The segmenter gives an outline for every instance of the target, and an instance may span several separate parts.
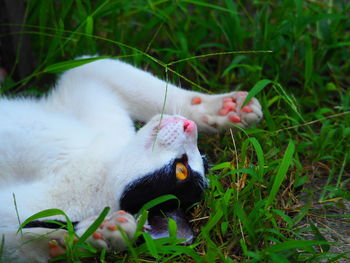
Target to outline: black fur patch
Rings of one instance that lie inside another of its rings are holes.
[[[192,170],[187,163],[187,156],[184,155],[182,158],[173,160],[162,168],[154,172],[144,176],[138,180],[127,185],[121,197],[120,204],[121,209],[133,214],[138,212],[141,207],[146,203],[162,195],[171,194],[176,196],[180,201],[181,207],[186,208],[201,200],[203,190],[207,187],[206,182],[200,174]],[[188,178],[180,182],[176,177],[176,164],[180,162],[186,165],[188,172]],[[177,200],[171,200],[158,206],[154,209],[168,211],[176,209],[178,206]]]
[[[24,228],[33,228],[38,227],[42,228],[59,229],[59,228],[63,229],[67,229],[66,224],[66,222],[58,220],[54,220],[55,222],[51,222],[35,220],[36,221],[32,221],[25,225]],[[80,222],[72,222],[74,228]],[[55,223],[56,221],[58,223]]]
[[[202,155],[202,157],[204,168],[204,173],[207,174],[209,173],[209,168],[208,157],[207,159],[206,155]]]

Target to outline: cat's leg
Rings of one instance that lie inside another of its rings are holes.
[[[7,262],[48,262],[48,260],[63,254],[66,252],[66,243],[69,236],[66,230],[60,229],[53,229],[37,227],[33,228],[24,228],[19,234],[15,229],[9,230],[0,230],[4,237],[4,252],[3,259]],[[87,240],[89,244],[98,249],[105,248],[112,251],[123,250],[127,247],[125,238],[130,240],[133,238],[137,224],[135,218],[131,215],[122,210],[120,210],[106,217],[102,224],[99,227]],[[75,227],[76,232],[80,237],[96,219],[97,216],[79,222]],[[78,240],[75,236],[73,241],[74,243]],[[123,232],[125,236],[121,233]]]
[[[258,122],[262,117],[261,107],[259,103],[256,99],[252,99],[246,107],[241,106],[247,94],[246,92],[235,92],[219,95],[209,95],[182,89],[159,79],[148,73],[118,60],[108,59],[101,59],[68,71],[62,77],[60,81],[61,86],[66,86],[72,90],[66,83],[70,83],[74,79],[78,79],[81,83],[92,78],[103,82],[104,86],[108,86],[113,93],[121,100],[123,106],[133,119],[143,121],[147,121],[156,114],[163,112],[166,114],[178,114],[194,120],[201,130],[210,131],[214,131],[231,127],[235,124],[241,127],[247,127]]]

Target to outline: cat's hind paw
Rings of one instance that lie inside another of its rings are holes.
[[[260,121],[263,115],[261,110],[261,106],[256,98],[252,98],[246,105],[242,107],[248,93],[243,91],[239,91],[220,95],[204,95],[194,96],[191,100],[191,117],[203,130],[214,131],[221,130],[233,127],[232,123],[243,128],[248,127]]]
[[[99,249],[105,248],[111,250],[124,250],[127,246],[124,238],[121,232],[123,231],[126,234],[127,238],[132,239],[136,230],[137,223],[134,217],[123,210],[118,210],[120,211],[115,212],[106,218],[96,231],[88,238],[87,242],[93,246]]]

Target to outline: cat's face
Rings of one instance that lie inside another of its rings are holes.
[[[143,205],[157,197],[168,194],[174,195],[180,200],[181,207],[186,208],[201,200],[202,191],[207,187],[207,180],[204,175],[206,171],[206,163],[199,152],[197,145],[197,128],[194,122],[179,116],[170,116],[164,115],[160,121],[160,116],[156,116],[141,129],[137,134],[138,140],[138,147],[143,147],[143,153],[141,158],[144,162],[148,162],[151,167],[157,167],[143,173],[126,185],[120,199],[120,208],[132,213],[137,213]],[[178,201],[172,200],[157,207],[156,209],[166,211],[175,210],[178,206]],[[159,165],[154,166],[154,162],[159,162]]]
[[[154,161],[159,161],[158,167],[153,170],[144,172],[128,184],[124,190],[120,200],[120,207],[128,212],[135,213],[147,202],[157,197],[167,194],[174,194],[180,201],[182,206],[187,207],[200,200],[202,192],[207,185],[207,180],[204,175],[206,168],[206,164],[201,156],[197,147],[197,128],[194,122],[179,116],[171,116],[163,115],[162,120],[158,114],[138,132],[138,137],[143,138],[138,142],[139,147],[144,147],[144,152],[143,161],[149,160],[151,166]]]

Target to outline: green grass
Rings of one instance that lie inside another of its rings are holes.
[[[201,151],[208,155],[213,166],[208,176],[211,183],[203,201],[194,208],[194,228],[199,233],[193,245],[183,246],[174,237],[154,241],[145,236],[146,243],[138,245],[129,243],[129,251],[110,254],[103,251],[95,255],[97,261],[109,262],[269,262],[336,262],[340,259],[350,260],[349,251],[335,253],[330,249],[342,243],[327,243],[320,228],[312,222],[323,216],[315,208],[313,203],[328,201],[330,206],[341,206],[344,200],[350,200],[350,153],[350,21],[349,17],[350,5],[347,0],[304,1],[296,0],[274,1],[265,0],[249,1],[201,1],[193,0],[173,1],[109,0],[83,1],[79,0],[49,1],[30,0],[27,4],[26,28],[20,33],[30,35],[38,66],[31,76],[15,81],[9,77],[0,91],[8,95],[16,94],[35,95],[41,94],[49,88],[53,74],[81,63],[69,61],[83,54],[98,54],[121,58],[185,88],[213,93],[220,93],[235,90],[247,90],[261,101],[265,118],[257,127],[234,133],[232,138],[230,131],[219,135],[201,135],[199,141]],[[318,193],[310,187],[310,200],[301,203],[300,194],[304,185],[311,182],[317,177],[324,183]],[[342,215],[328,214],[343,224],[350,224],[350,211]],[[304,233],[313,233],[313,240],[306,240]],[[66,259],[72,262],[78,259],[73,253]],[[313,191],[317,198],[311,202]],[[173,230],[175,226],[171,223],[169,227]]]

